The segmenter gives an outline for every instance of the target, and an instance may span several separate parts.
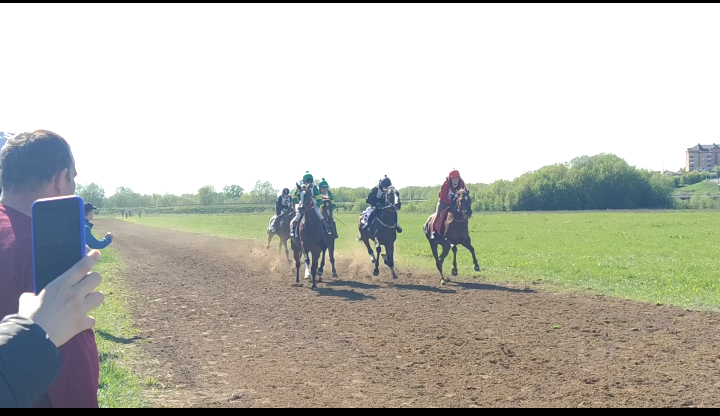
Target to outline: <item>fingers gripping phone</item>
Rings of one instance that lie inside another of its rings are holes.
[[[51,282],[71,268],[86,255],[84,201],[78,196],[67,196],[54,198],[40,199],[33,203],[31,212],[33,256],[34,290],[37,295]]]

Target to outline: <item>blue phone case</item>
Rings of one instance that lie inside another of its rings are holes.
[[[62,197],[48,198],[35,201],[32,205],[31,210],[31,229],[33,249],[33,279],[34,291],[37,295],[36,269],[35,248],[35,224],[32,220],[32,215],[35,211],[34,209],[36,205],[50,203],[60,200],[69,200],[71,199],[76,201],[79,207],[79,211],[80,215],[78,224],[81,238],[81,252],[80,250],[81,259],[85,257],[86,255],[85,221],[84,210],[84,201],[78,196],[64,196]]]

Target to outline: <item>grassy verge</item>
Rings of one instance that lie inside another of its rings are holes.
[[[670,304],[693,309],[720,310],[720,284],[717,280],[718,258],[714,249],[720,235],[720,223],[715,212],[688,211],[628,212],[492,213],[475,215],[470,224],[471,236],[485,280],[523,283],[538,282],[562,289],[573,289],[649,302]],[[186,216],[151,216],[129,220],[144,225],[237,238],[266,240],[266,229],[270,215],[190,215]],[[399,235],[396,247],[396,262],[400,268],[408,267],[435,271],[434,259],[421,229],[428,214],[403,213],[399,218],[405,232]],[[355,241],[358,215],[353,214],[336,215],[340,238],[336,243],[338,255],[353,255],[356,250],[366,251],[363,244]],[[469,252],[461,247],[458,251],[458,268],[461,276],[475,276]],[[449,272],[452,267],[452,253],[445,261],[444,271]],[[278,241],[275,237],[272,249],[276,249]]]
[[[119,281],[120,272],[122,265],[118,257],[110,247],[101,251],[101,258],[94,270],[100,273],[104,279],[100,289],[106,296],[103,304],[91,313],[96,319],[95,333],[100,357],[100,387],[98,395],[99,403],[101,408],[129,408],[150,407],[142,395],[143,383],[126,367],[124,363],[134,346],[129,340],[138,333],[132,324],[128,313],[125,293]]]

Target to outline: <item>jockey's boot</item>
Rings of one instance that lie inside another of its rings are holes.
[[[296,222],[293,221],[291,224],[291,228],[290,237],[294,238],[295,236],[295,230]]]
[[[332,235],[332,233],[331,231],[325,222],[326,221],[323,221],[321,222],[323,230],[327,235]]]

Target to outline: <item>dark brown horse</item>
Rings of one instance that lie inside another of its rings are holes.
[[[430,244],[436,262],[436,266],[441,275],[440,285],[451,280],[444,277],[442,269],[444,260],[451,248],[453,252],[453,266],[452,275],[456,277],[458,273],[456,257],[458,245],[462,245],[468,249],[472,255],[476,273],[480,271],[475,251],[471,243],[471,238],[469,233],[468,220],[472,217],[471,201],[469,193],[466,189],[461,189],[448,209],[447,215],[441,229],[441,234],[434,239],[431,239],[435,214],[430,215],[423,228],[424,233]],[[438,258],[438,245],[442,245],[443,250],[441,255]]]
[[[283,214],[275,219],[275,228],[276,232],[272,232],[268,226],[268,241],[267,248],[269,249],[272,238],[277,235],[280,239],[278,250],[278,254],[280,254],[283,246],[285,249],[287,260],[290,261],[289,254],[289,250],[287,244],[288,239],[290,239],[290,223],[295,214],[293,211],[289,211],[283,215]]]
[[[298,226],[298,232],[295,237],[291,238],[291,245],[294,253],[294,257],[296,265],[296,280],[295,285],[300,285],[299,274],[301,253],[304,254],[306,266],[310,266],[312,278],[312,290],[317,289],[316,278],[319,255],[325,248],[324,232],[322,228],[321,221],[314,211],[316,201],[313,195],[312,188],[301,187],[297,185],[300,192],[300,209],[304,214]],[[312,263],[310,260],[308,253],[312,253]],[[322,281],[321,276],[318,281]]]
[[[336,234],[336,225],[334,221],[333,210],[333,204],[328,196],[323,196],[323,199],[321,207],[321,212],[327,223],[332,235],[324,234],[325,244],[325,248],[322,252],[322,260],[319,268],[317,272],[318,277],[322,277],[324,270],[326,251],[329,251],[329,258],[332,268],[332,277],[337,278],[338,276],[335,267],[335,261],[334,254]]]
[[[375,263],[374,276],[379,276],[379,263],[378,259],[381,254],[381,246],[385,246],[386,254],[382,255],[385,264],[390,268],[393,280],[398,278],[394,268],[394,245],[397,235],[396,227],[398,218],[397,211],[401,209],[401,205],[399,194],[394,187],[389,187],[385,193],[385,204],[377,214],[372,224],[365,230],[362,229],[362,222],[363,216],[361,215],[358,225],[360,233],[360,238],[366,246],[372,262]],[[377,257],[373,252],[369,243],[370,239],[375,242]]]

